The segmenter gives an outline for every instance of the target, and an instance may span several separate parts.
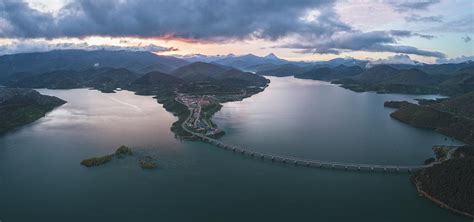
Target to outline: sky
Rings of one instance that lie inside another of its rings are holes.
[[[94,50],[98,49],[148,51],[166,55],[187,55],[191,54],[222,55],[231,53],[239,55],[250,53],[261,56],[272,53],[282,58],[294,61],[317,61],[343,57],[381,61],[406,61],[415,60],[428,63],[460,62],[474,58],[474,0],[319,0],[140,0],[0,0],[0,55],[29,52],[46,51],[56,49],[77,49]]]

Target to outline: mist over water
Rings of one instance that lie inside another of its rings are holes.
[[[272,164],[222,150],[201,142],[181,141],[175,138],[169,128],[176,119],[151,97],[135,95],[125,90],[114,94],[104,94],[94,90],[81,89],[69,90],[49,90],[41,89],[40,93],[56,96],[69,102],[34,123],[0,137],[0,220],[5,221],[134,221],[152,220],[169,221],[329,221],[463,221],[463,219],[418,196],[409,180],[409,175],[322,170]],[[431,145],[456,142],[444,141],[444,136],[428,130],[417,129],[390,119],[389,114],[393,110],[382,107],[385,100],[412,100],[418,98],[434,98],[435,96],[382,95],[372,93],[355,93],[324,82],[289,78],[271,78],[271,85],[263,92],[240,102],[226,103],[213,120],[228,133],[221,140],[234,144],[244,145],[255,150],[315,159],[364,163],[401,164],[419,164],[432,155]],[[134,157],[117,160],[97,168],[86,168],[79,164],[82,159],[111,153],[122,144],[138,149],[137,153],[155,155],[159,169],[148,171],[142,170]]]

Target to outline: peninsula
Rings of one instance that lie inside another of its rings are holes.
[[[396,108],[396,111],[390,114],[392,118],[411,125],[415,127],[432,129],[445,135],[459,140],[467,144],[458,148],[442,146],[434,147],[436,155],[437,164],[431,164],[431,167],[424,168],[417,172],[412,176],[412,180],[420,194],[434,202],[440,206],[467,217],[474,218],[474,202],[473,204],[474,195],[472,187],[474,187],[474,123],[473,119],[474,101],[474,92],[446,99],[430,100],[424,100],[417,104],[407,102],[389,101],[384,103],[385,107]],[[434,158],[426,161],[425,163],[434,161]]]
[[[19,127],[33,122],[42,117],[55,108],[66,103],[67,102],[56,97],[43,95],[33,89],[17,88],[8,88],[0,87],[0,134],[2,134]]]

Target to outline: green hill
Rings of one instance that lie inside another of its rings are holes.
[[[244,72],[237,69],[216,64],[207,63],[201,62],[196,62],[191,64],[181,67],[172,72],[171,75],[175,76],[182,79],[190,82],[205,81],[213,82],[214,81],[224,81],[231,82],[227,80],[239,81],[239,82],[249,86],[264,86],[268,84],[268,80],[263,77],[248,72]]]
[[[277,65],[271,64],[273,65],[267,65],[267,67],[258,67],[261,69],[255,74],[259,75],[278,76],[289,76],[298,75],[306,71],[307,69],[308,68],[297,66],[299,65],[291,64],[287,64]]]
[[[418,69],[410,69],[408,70],[401,70],[401,71],[391,78],[380,83],[381,84],[394,84],[409,85],[428,86],[435,85],[439,83],[443,80],[442,76],[432,76]]]
[[[295,78],[307,79],[322,80],[327,81],[347,78],[358,75],[364,71],[361,67],[357,66],[351,66],[339,65],[335,67],[327,67],[317,68],[310,71],[308,71],[298,75],[295,75]]]
[[[474,144],[474,104],[474,92],[468,94],[441,100],[430,103],[425,103],[428,105],[419,105],[406,102],[401,102],[397,103],[393,102],[386,102],[384,106],[397,108],[399,109],[390,114],[391,117],[398,120],[409,124],[416,127],[429,128],[433,129],[445,135],[455,138],[468,144]]]
[[[185,82],[183,79],[167,74],[158,71],[154,71],[146,74],[136,80],[132,83],[133,85],[150,86],[173,85],[177,85],[181,84]]]
[[[456,115],[465,117],[470,118],[474,118],[474,92],[472,92],[467,94],[440,101],[440,102],[432,104],[431,106],[436,109],[446,112],[452,113]]]
[[[423,195],[443,206],[448,207],[453,211],[462,215],[474,218],[474,173],[474,146],[464,146],[457,149],[453,155],[454,158],[421,170],[415,173],[412,177],[412,181],[416,184],[418,191],[423,193]]]
[[[356,82],[364,84],[375,84],[383,82],[391,79],[395,77],[399,72],[400,71],[388,65],[378,65],[367,70],[356,76],[352,77]]]
[[[59,70],[25,77],[9,84],[11,87],[35,88],[65,89],[85,87],[91,87],[108,91],[118,88],[123,88],[129,85],[133,81],[137,79],[140,75],[123,68],[95,68],[81,71],[67,70]]]
[[[37,74],[59,70],[65,70],[80,71],[100,67],[125,68],[133,72],[142,73],[153,71],[169,72],[181,66],[189,64],[185,61],[177,58],[165,56],[161,56],[148,52],[118,51],[96,50],[98,51],[72,50],[55,50],[47,52],[27,53],[0,56],[0,70],[3,70],[0,74],[0,82],[4,82],[8,79],[14,78],[15,73],[22,73]]]
[[[32,89],[12,88],[0,88],[0,134],[1,134],[37,120],[56,107],[67,102],[55,97],[43,95]]]

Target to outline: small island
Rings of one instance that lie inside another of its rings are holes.
[[[81,165],[83,165],[87,167],[91,167],[103,165],[109,162],[115,157],[120,158],[124,158],[124,157],[133,155],[133,154],[132,150],[128,147],[123,145],[116,150],[114,154],[105,155],[100,157],[95,157],[87,159],[81,161]]]
[[[126,146],[122,145],[112,154],[110,154],[98,157],[95,157],[83,160],[80,164],[85,166],[88,167],[94,167],[98,166],[103,165],[111,161],[115,158],[121,159],[129,156],[133,156],[134,154],[131,148],[130,148]],[[154,169],[158,166],[157,165],[154,158],[150,156],[146,156],[142,157],[139,157],[138,161],[141,168],[144,169]]]
[[[114,155],[110,154],[111,155],[107,155],[99,157],[95,157],[81,161],[81,165],[83,165],[87,167],[91,167],[98,166],[105,164],[112,160],[112,159]]]
[[[141,157],[139,160],[140,167],[143,169],[153,169],[157,168],[157,165],[153,157],[151,156],[143,156],[145,157]]]

